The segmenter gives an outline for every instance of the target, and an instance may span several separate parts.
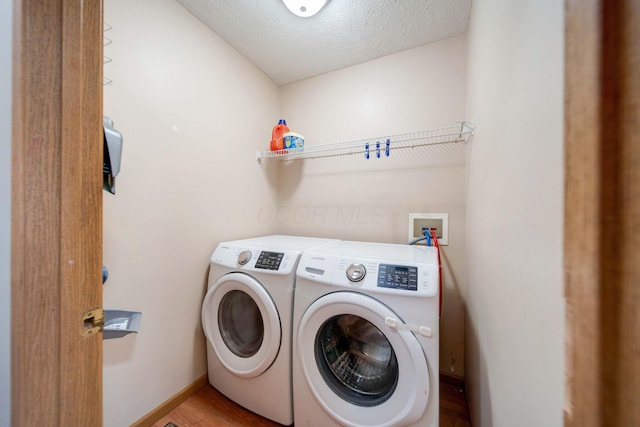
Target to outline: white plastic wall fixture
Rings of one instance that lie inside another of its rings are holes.
[[[414,221],[421,219],[428,219],[441,220],[442,222],[441,233],[441,237],[438,238],[438,243],[443,246],[448,244],[448,213],[409,213],[408,237],[409,241],[415,240],[417,238],[422,237],[422,235],[414,235]],[[420,244],[426,244],[425,241],[421,241]]]

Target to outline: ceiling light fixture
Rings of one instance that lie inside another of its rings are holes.
[[[294,14],[301,17],[310,17],[314,15],[320,11],[324,7],[328,0],[283,0],[286,7]]]

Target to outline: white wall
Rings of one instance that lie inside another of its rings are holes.
[[[562,270],[563,167],[563,3],[553,0],[474,0],[468,37],[468,116],[474,119],[477,129],[471,146],[468,169],[466,246],[467,276],[466,376],[473,426],[562,426],[562,407],[564,399],[564,310]]]
[[[278,233],[303,234],[354,240],[406,243],[408,239],[408,217],[410,212],[449,212],[450,230],[450,246],[444,247],[445,285],[444,307],[441,325],[441,369],[459,375],[463,375],[464,311],[458,288],[464,287],[465,149],[435,149],[422,148],[392,151],[389,158],[365,160],[361,155],[302,160],[267,166],[279,168],[274,184],[279,190],[274,205],[262,207],[261,212],[265,219],[275,220]],[[282,87],[282,110],[291,130],[304,134],[307,145],[337,142],[424,130],[451,125],[466,118],[466,37],[462,35]]]
[[[12,21],[13,15],[12,0],[0,0],[0,7],[0,426],[9,426],[11,417],[10,394],[11,390],[10,369],[10,322],[11,318],[10,267],[10,235],[11,225],[10,221],[11,203],[11,119],[12,98],[11,94],[12,58]]]
[[[104,66],[105,77],[113,80],[113,85],[104,87],[104,113],[114,120],[116,129],[125,135],[121,174],[117,179],[117,195],[104,194],[104,261],[111,275],[104,288],[104,308],[142,311],[142,324],[139,334],[104,341],[104,425],[118,427],[131,424],[206,372],[206,351],[200,321],[200,309],[205,290],[209,255],[220,241],[271,233],[274,224],[259,217],[259,207],[273,202],[272,191],[255,156],[255,151],[269,145],[271,127],[278,117],[278,88],[272,81],[172,0],[105,0],[105,21],[114,28],[105,34],[113,43],[105,47],[105,55],[114,61]]]

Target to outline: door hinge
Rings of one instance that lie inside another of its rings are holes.
[[[84,313],[82,317],[82,336],[87,337],[103,331],[104,323],[104,313],[102,308],[96,308],[91,310]]]

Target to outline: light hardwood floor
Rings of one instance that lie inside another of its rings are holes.
[[[232,427],[241,426],[264,427],[281,427],[280,424],[272,422],[250,412],[236,404],[218,392],[211,385],[206,385],[179,406],[155,423],[152,427],[164,427],[171,423],[178,427]],[[457,379],[443,376],[440,381],[440,427],[471,427],[463,382]]]

